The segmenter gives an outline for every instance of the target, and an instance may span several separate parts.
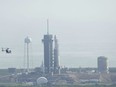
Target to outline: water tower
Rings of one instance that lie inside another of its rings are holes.
[[[24,41],[26,45],[26,51],[25,49],[26,53],[27,63],[27,70],[25,71],[29,72],[29,45],[32,41],[32,39],[28,37],[26,37]]]

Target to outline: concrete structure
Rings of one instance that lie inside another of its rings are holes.
[[[44,44],[44,64],[45,74],[47,74],[51,72],[53,67],[53,44],[52,35],[46,34],[48,35],[44,35],[44,39],[42,40]]]
[[[98,57],[98,63],[97,61],[98,65],[98,72],[103,73],[107,73],[108,72],[107,59],[107,58],[103,56],[99,56],[101,57]]]
[[[37,80],[37,84],[44,84],[48,82],[47,78],[43,77],[39,77]]]

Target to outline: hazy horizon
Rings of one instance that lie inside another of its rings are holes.
[[[6,68],[13,67],[20,68],[24,67],[24,39],[28,36],[32,38],[32,42],[30,45],[30,62],[31,60],[30,66],[32,67],[36,67],[40,66],[42,62],[44,57],[43,54],[43,44],[41,40],[43,39],[43,35],[47,33],[46,28],[46,20],[49,19],[49,24],[50,34],[56,35],[58,39],[59,43],[59,54],[60,64],[61,66],[74,67],[97,67],[97,57],[102,56],[104,56],[108,58],[108,66],[112,67],[116,67],[116,9],[116,1],[114,0],[80,0],[27,0],[1,0],[0,3],[0,48],[5,48],[9,47],[12,51],[12,54],[7,54],[1,51],[0,52],[0,68]]]

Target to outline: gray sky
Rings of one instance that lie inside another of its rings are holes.
[[[49,22],[50,31],[53,35],[57,35],[58,41],[59,39],[60,58],[60,62],[61,66],[76,67],[96,67],[97,65],[97,57],[101,56],[105,56],[108,57],[108,65],[112,67],[116,66],[116,9],[116,0],[0,0],[0,47],[8,47],[12,49],[12,54],[7,54],[0,52],[0,68],[4,68],[13,67],[21,68],[25,65],[23,63],[24,57],[24,39],[27,35],[28,36],[32,38],[32,44],[30,44],[31,56],[30,63],[31,67],[35,67],[40,66],[43,59],[43,45],[41,41],[41,38],[42,40],[44,34],[46,34],[46,19],[49,18]]]

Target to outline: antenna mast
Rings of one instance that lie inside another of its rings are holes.
[[[49,19],[47,19],[47,33],[49,36]]]

